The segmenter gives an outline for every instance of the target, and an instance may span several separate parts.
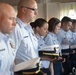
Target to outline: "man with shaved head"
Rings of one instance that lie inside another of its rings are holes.
[[[38,13],[37,8],[38,10],[37,5],[37,4],[35,0],[20,0],[20,2],[18,4],[18,9],[17,20],[17,24],[14,31],[12,35],[12,39],[13,38],[17,49],[17,53],[15,63],[18,64],[24,61],[30,60],[34,58],[38,57],[38,40],[36,38],[30,25],[30,21],[31,23],[36,17]],[[29,75],[38,75],[36,74],[40,75],[39,71],[36,71],[39,73],[37,73],[32,72],[31,74],[31,70],[30,70],[28,74]],[[21,72],[15,72],[18,74],[23,75],[23,74],[22,70]],[[36,66],[34,67],[31,69],[35,68],[36,68]],[[24,74],[27,75],[27,73]]]
[[[12,40],[9,35],[10,35],[14,28],[16,24],[16,13],[13,7],[10,5],[6,3],[0,3],[0,75],[13,75],[13,67],[15,56],[16,53],[14,44]]]

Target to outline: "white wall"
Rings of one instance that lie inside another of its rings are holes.
[[[38,14],[37,18],[43,18],[47,20],[48,20],[52,17],[56,17],[59,18],[59,4],[57,3],[50,3],[46,4],[44,3],[40,3],[42,4],[38,4]],[[14,6],[14,7],[17,13],[17,6]]]
[[[67,17],[68,14],[69,13],[65,11],[69,11],[69,8],[71,4],[73,4],[75,12],[76,10],[76,2],[73,3],[41,3],[41,5],[39,2],[38,7],[38,14],[37,18],[43,18],[47,20],[48,20],[53,17],[58,17],[56,18],[62,19],[59,17],[63,16],[62,17],[66,15]],[[14,7],[16,10],[17,12],[17,6],[14,6]]]
[[[59,3],[48,3],[46,4],[38,4],[38,13],[39,13],[37,17],[37,18],[41,17],[42,18],[46,18],[44,19],[48,20],[52,17],[56,17],[59,18]]]

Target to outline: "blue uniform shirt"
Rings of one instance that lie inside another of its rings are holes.
[[[36,35],[36,37],[38,40],[38,49],[40,49],[47,46],[45,43],[45,42],[42,37],[40,37]],[[41,68],[49,68],[49,66],[50,62],[46,60],[42,60],[44,61],[41,61]]]
[[[57,38],[57,35],[51,32],[49,32],[45,37],[44,39],[46,44],[49,45],[57,45],[58,44],[60,46],[59,42]],[[62,55],[61,51],[61,47],[59,50],[60,55]]]
[[[69,31],[69,33],[71,37],[71,45],[76,45],[76,32]]]
[[[70,45],[71,43],[72,36],[68,33],[71,31],[68,31],[66,32],[62,29],[61,28],[57,36],[60,43],[61,44],[66,44]]]
[[[59,52],[62,57],[62,55],[61,50],[59,42],[57,38],[57,35],[51,32],[50,32],[46,35],[45,39],[44,39],[47,45],[59,45],[59,49],[60,47],[58,54]],[[54,71],[54,75],[60,75],[61,74],[62,64],[61,62],[55,62],[53,63]]]
[[[18,17],[17,19],[17,24],[14,31],[12,35],[12,39],[13,38],[16,45],[17,51],[16,60],[16,64],[21,63],[23,61],[30,60],[30,59],[38,57],[38,40],[36,38],[30,25],[25,25]]]
[[[15,46],[11,38],[8,37],[10,36],[5,35],[0,41],[0,75],[13,75],[13,71],[14,67],[13,69],[14,65],[14,61],[16,52],[15,51]],[[0,34],[0,36],[1,36],[1,35]]]

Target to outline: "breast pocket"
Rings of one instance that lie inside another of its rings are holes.
[[[24,36],[23,41],[23,45],[24,43],[25,47],[28,47],[28,44],[30,44],[29,40],[29,37],[28,36]],[[28,42],[29,42],[29,43],[28,43]]]
[[[23,38],[22,45],[22,49],[24,50],[25,54],[30,54],[30,50],[32,49],[31,45],[32,47],[32,42],[30,38],[31,37],[26,36]]]

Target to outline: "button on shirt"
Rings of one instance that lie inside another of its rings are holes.
[[[21,63],[23,61],[30,60],[30,59],[38,57],[38,40],[36,38],[30,25],[25,25],[18,17],[17,19],[17,24],[14,31],[12,35],[12,39],[13,38],[16,45],[17,51],[16,60],[16,64]]]
[[[13,75],[13,67],[15,56],[16,53],[15,52],[14,44],[12,43],[12,39],[5,35],[0,42],[0,75]],[[10,44],[11,42],[13,45],[12,47]],[[1,36],[1,35],[0,34],[0,36]]]

